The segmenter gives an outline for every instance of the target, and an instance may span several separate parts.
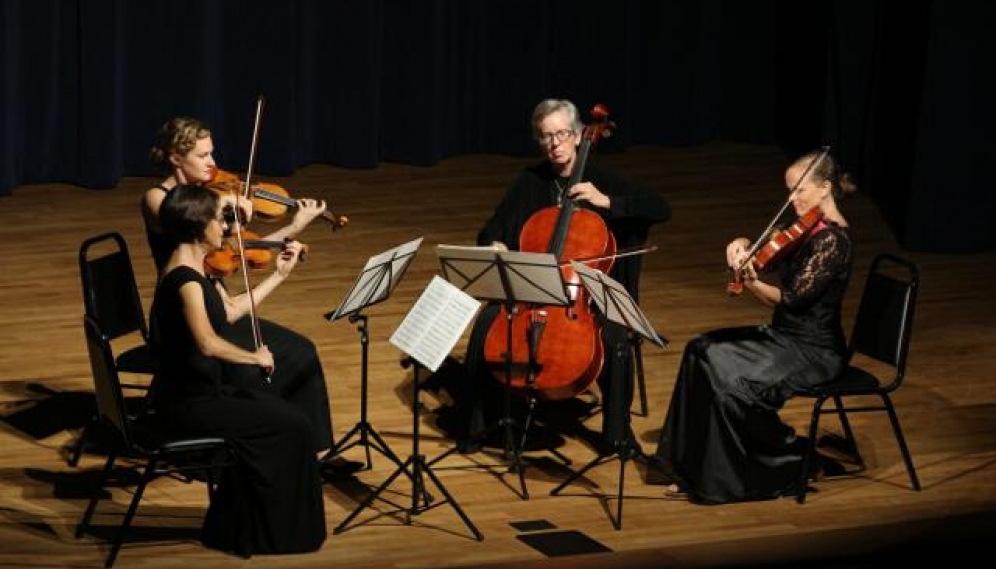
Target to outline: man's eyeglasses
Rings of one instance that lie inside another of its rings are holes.
[[[563,129],[552,133],[542,133],[536,137],[537,142],[542,145],[551,146],[556,142],[558,143],[562,143],[568,140],[575,134],[573,130],[567,129]]]

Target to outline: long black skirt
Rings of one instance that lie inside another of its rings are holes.
[[[315,453],[331,448],[333,431],[329,396],[323,369],[315,344],[306,337],[288,328],[264,319],[259,319],[262,341],[274,355],[274,369],[268,381],[257,367],[231,365],[226,371],[229,381],[241,388],[256,390],[275,395],[289,402],[302,411],[314,427]],[[246,349],[254,349],[251,321],[247,316],[232,325],[224,335],[227,340]]]
[[[254,390],[225,388],[225,393],[217,396],[195,396],[163,409],[169,432],[185,436],[214,436],[227,438],[234,449],[236,465],[225,471],[209,507],[202,530],[202,541],[206,546],[239,555],[297,553],[314,551],[321,547],[327,535],[320,473],[314,450],[313,426],[300,410],[283,399]]]
[[[655,455],[667,464],[692,498],[705,503],[716,503],[768,499],[792,493],[799,478],[805,446],[791,427],[781,421],[778,411],[797,389],[831,380],[841,368],[843,358],[835,352],[806,345],[766,326],[722,329],[704,334],[691,340],[686,347]]]

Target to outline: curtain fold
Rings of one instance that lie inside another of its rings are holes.
[[[944,180],[957,168],[958,187],[991,204],[987,167],[993,152],[984,125],[992,125],[991,99],[970,94],[984,88],[996,36],[984,30],[995,14],[990,4],[835,0],[801,3],[791,0],[668,2],[651,0],[172,0],[163,3],[116,0],[3,0],[0,11],[0,197],[27,183],[66,182],[90,188],[113,188],[123,176],[154,175],[147,155],[155,132],[170,116],[194,115],[212,126],[221,167],[240,172],[247,165],[256,97],[267,97],[256,167],[261,175],[286,175],[312,162],[364,169],[385,161],[427,166],[449,156],[482,153],[532,155],[528,114],[539,99],[554,97],[573,99],[585,115],[595,103],[605,103],[619,127],[599,152],[612,152],[633,144],[680,146],[718,140],[782,145],[788,155],[829,143],[877,203],[903,243],[934,250],[971,250],[996,247],[993,224],[974,219],[964,240],[946,239],[953,222],[934,216],[949,190]],[[958,138],[976,159],[967,161],[947,144]],[[948,112],[959,118],[955,125],[942,120]]]

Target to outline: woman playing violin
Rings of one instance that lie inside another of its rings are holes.
[[[841,323],[841,306],[852,270],[852,241],[849,227],[838,206],[838,201],[856,189],[827,151],[813,151],[789,165],[784,175],[791,205],[800,218],[816,209],[820,220],[803,236],[795,249],[780,262],[777,280],[763,281],[747,257],[752,245],[748,238],[736,238],[726,246],[726,263],[742,273],[743,284],[759,301],[774,308],[770,325],[719,329],[696,336],[686,346],[655,456],[673,476],[668,492],[679,492],[698,502],[715,503],[767,499],[794,493],[805,445],[778,416],[779,408],[799,389],[832,379],[843,367],[846,349]]]
[[[478,234],[477,244],[504,250],[520,250],[520,235],[525,224],[539,210],[557,205],[562,200],[570,200],[602,217],[620,249],[645,244],[650,225],[668,220],[672,210],[660,194],[646,190],[624,176],[589,159],[579,183],[566,187],[577,164],[583,129],[576,106],[569,100],[547,99],[535,106],[530,123],[532,136],[545,160],[522,171],[508,188],[504,196]],[[497,385],[482,355],[484,336],[498,313],[498,306],[485,308],[476,322],[468,344],[466,360],[474,389],[466,397],[473,402],[470,409],[469,430],[473,434],[486,426],[482,409],[490,409],[492,405],[482,405],[482,400],[500,401],[500,397],[487,397],[481,394],[482,386]],[[621,425],[620,416],[627,412],[632,395],[632,372],[628,356],[619,360],[608,356],[597,379],[603,399],[603,435],[618,441],[618,432],[610,436],[609,431]],[[638,298],[638,283],[641,261],[638,255],[614,262],[609,275],[624,285],[634,298]],[[616,354],[615,346],[626,343],[626,330],[611,324],[601,329],[606,354]],[[608,381],[615,369],[626,384],[624,397],[616,401],[609,399]],[[623,346],[623,353],[628,354],[628,346]],[[470,444],[468,450],[477,446]]]
[[[246,388],[274,393],[299,407],[308,416],[315,431],[316,453],[322,457],[327,468],[337,473],[355,471],[361,464],[331,457],[333,431],[328,391],[322,365],[315,346],[309,339],[285,327],[264,319],[259,319],[260,334],[274,355],[276,365],[268,383],[259,374],[243,376]],[[168,175],[159,185],[146,191],[142,203],[142,211],[149,243],[157,271],[161,276],[174,247],[172,240],[162,230],[160,223],[160,209],[163,202],[176,187],[185,184],[203,185],[210,181],[217,168],[212,155],[214,148],[210,130],[196,118],[179,117],[167,121],[159,130],[151,155],[154,164],[167,171]],[[300,202],[291,224],[265,237],[269,240],[282,240],[294,236],[325,211],[325,203],[305,198]],[[255,339],[251,320],[247,315],[225,329],[226,339],[245,349],[255,349]],[[237,199],[238,206],[251,218],[251,203]],[[216,278],[215,283],[223,298],[230,299],[222,281]],[[230,206],[237,202],[224,195],[221,202]],[[297,249],[301,245],[290,242],[290,249]],[[264,295],[254,297],[258,304]]]
[[[321,481],[314,455],[316,444],[313,422],[300,408],[278,396],[259,390],[245,388],[245,376],[260,378],[264,370],[276,372],[281,365],[265,345],[249,351],[225,340],[225,331],[240,314],[232,308],[241,304],[227,298],[204,273],[204,256],[220,245],[227,223],[216,195],[199,185],[181,185],[173,188],[160,204],[161,228],[176,245],[167,261],[157,287],[150,317],[151,342],[160,363],[156,381],[155,405],[162,430],[180,437],[222,437],[230,440],[237,464],[225,472],[205,518],[201,539],[206,546],[246,556],[259,553],[297,553],[317,550],[325,540],[326,532]],[[290,275],[298,260],[301,244],[293,243],[277,258],[273,275],[255,288],[254,295],[259,300]]]
[[[199,120],[186,117],[177,117],[166,122],[159,130],[156,142],[151,151],[151,158],[154,164],[169,175],[158,185],[146,191],[142,204],[143,217],[146,225],[147,235],[157,268],[161,269],[165,258],[169,253],[169,244],[161,243],[162,239],[157,216],[159,206],[168,192],[178,184],[208,184],[219,171],[213,157],[214,147],[210,130]],[[291,223],[265,236],[266,241],[279,241],[294,237],[302,231],[315,219],[326,211],[326,203],[312,199],[300,199]],[[237,206],[248,222],[252,215],[252,200],[240,196],[224,196],[225,204]]]

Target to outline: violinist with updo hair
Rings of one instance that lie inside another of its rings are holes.
[[[210,129],[202,122],[191,117],[176,117],[165,122],[158,131],[156,141],[150,152],[150,157],[154,165],[168,175],[157,185],[147,190],[143,196],[142,210],[147,236],[158,272],[170,253],[170,244],[164,243],[158,219],[158,211],[161,203],[168,192],[179,184],[209,184],[219,170],[213,156],[214,147]],[[307,198],[297,200],[297,208],[290,224],[265,236],[266,241],[282,241],[296,236],[314,220],[326,211],[326,202]],[[252,201],[241,196],[233,197],[225,194],[222,198],[224,204],[239,209],[247,221],[251,220],[253,210]]]
[[[335,455],[329,393],[322,365],[315,344],[303,335],[266,319],[257,319],[262,340],[274,354],[275,366],[268,382],[260,374],[242,374],[243,387],[276,395],[297,406],[308,416],[315,433],[315,452],[326,474],[339,475],[356,472],[363,464],[346,460]],[[213,157],[214,148],[211,132],[203,122],[190,117],[176,117],[165,122],[158,131],[151,153],[153,163],[166,172],[166,177],[156,186],[145,191],[141,206],[148,241],[159,277],[163,275],[165,267],[176,245],[175,240],[163,232],[160,217],[160,207],[173,190],[184,185],[204,186],[210,182],[218,169]],[[312,199],[300,199],[291,223],[265,237],[269,241],[289,241],[288,247],[300,249],[302,245],[291,239],[326,211],[326,204]],[[255,349],[256,340],[251,319],[247,314],[228,327],[224,332],[226,340],[247,350]],[[238,207],[247,219],[253,214],[251,201],[226,195],[220,197],[221,207]],[[245,314],[249,312],[233,304],[222,279],[211,277],[230,313]],[[254,298],[258,304],[283,279],[275,272],[255,288],[265,291]]]
[[[759,275],[751,241],[743,237],[732,240],[725,249],[725,262],[758,301],[774,308],[770,324],[721,329],[698,335],[686,345],[654,458],[669,476],[667,492],[702,503],[721,503],[768,499],[795,494],[807,444],[777,415],[783,404],[799,390],[833,379],[845,364],[846,345],[841,323],[842,302],[852,273],[853,247],[850,227],[839,209],[839,201],[857,189],[826,149],[801,156],[786,169],[784,180],[789,191],[788,202],[798,217],[816,220],[773,269],[778,269],[770,279]]]

